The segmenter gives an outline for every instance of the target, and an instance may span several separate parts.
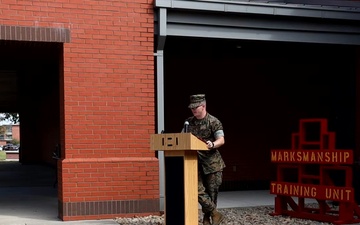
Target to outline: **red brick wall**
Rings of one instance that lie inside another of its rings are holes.
[[[25,1],[6,0],[0,6],[0,24],[5,25],[35,27],[68,28],[71,33],[71,42],[64,44],[64,64],[61,90],[63,103],[62,133],[63,159],[60,163],[59,193],[60,217],[64,220],[111,218],[121,215],[126,216],[154,213],[158,208],[157,204],[159,197],[158,162],[153,152],[149,150],[149,135],[155,131],[153,37],[153,10],[152,1],[145,0],[135,1],[119,1],[115,0],[101,1]],[[127,210],[134,207],[137,210]]]
[[[20,126],[18,125],[12,125],[12,138],[18,140],[19,142],[20,138]]]

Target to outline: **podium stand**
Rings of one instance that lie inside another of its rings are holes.
[[[171,133],[167,134],[155,134],[151,135],[150,145],[152,150],[164,151],[165,167],[165,225],[193,225],[198,224],[198,174],[197,151],[200,150],[208,150],[207,145],[196,137],[190,133]]]

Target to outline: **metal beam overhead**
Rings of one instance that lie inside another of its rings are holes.
[[[195,1],[177,0],[155,0],[155,7],[160,8],[169,8],[174,9],[203,11],[224,12],[243,13],[247,14],[266,15],[301,17],[314,18],[334,19],[345,20],[360,20],[360,3],[358,8],[344,8],[342,7],[314,5],[294,4],[289,4],[279,3],[275,4],[243,1],[222,1],[200,0]]]

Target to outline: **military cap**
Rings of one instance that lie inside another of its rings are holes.
[[[188,107],[189,108],[195,108],[199,106],[204,102],[206,101],[205,98],[205,94],[198,94],[194,95],[191,95],[190,98],[190,103]]]

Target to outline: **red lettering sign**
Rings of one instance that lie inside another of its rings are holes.
[[[275,163],[295,163],[318,164],[349,164],[347,165],[353,164],[353,150],[331,150],[333,151],[325,150],[271,150],[271,161]]]
[[[273,194],[279,195],[292,196],[306,198],[311,198],[321,200],[327,200],[347,202],[353,202],[354,196],[354,189],[351,187],[344,187],[328,186],[320,185],[302,184],[283,182],[271,182],[270,187],[270,193]]]
[[[301,119],[298,132],[292,134],[292,145],[290,150],[271,150],[271,162],[278,164],[277,169],[277,180],[270,183],[270,193],[276,195],[275,200],[275,211],[270,215],[283,215],[334,223],[340,224],[360,222],[360,209],[355,201],[355,194],[352,185],[352,177],[353,151],[335,149],[335,133],[327,130],[327,119]],[[303,200],[307,198],[317,199],[319,208],[306,208]],[[339,203],[339,207],[338,211],[334,210],[327,204],[330,201]],[[333,180],[337,173],[341,173],[341,177],[337,176],[337,179],[342,178],[341,185],[334,185],[340,180]],[[294,201],[293,197],[298,197],[298,204]]]

